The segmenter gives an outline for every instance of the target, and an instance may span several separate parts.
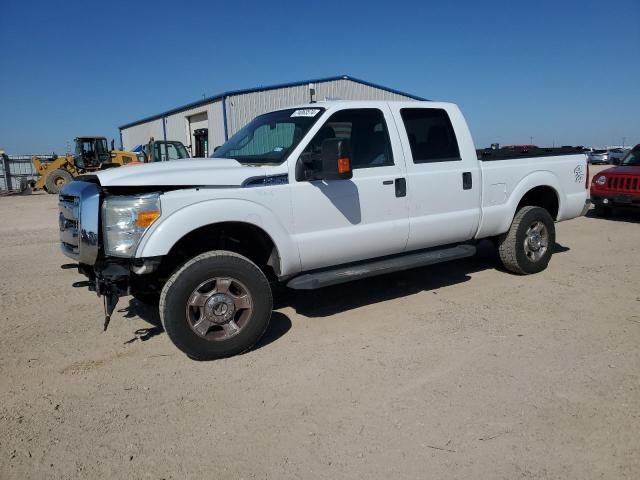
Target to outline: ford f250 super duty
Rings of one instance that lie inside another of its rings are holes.
[[[578,149],[476,150],[461,111],[454,104],[433,102],[338,101],[303,105],[262,114],[236,133],[208,159],[194,159],[113,169],[81,177],[63,188],[59,201],[61,248],[88,281],[78,282],[105,298],[105,329],[119,296],[132,295],[142,302],[158,304],[163,327],[174,344],[193,359],[211,359],[238,354],[252,347],[266,330],[273,310],[271,284],[280,283],[294,289],[314,289],[365,277],[472,256],[478,239],[494,239],[505,268],[519,274],[533,274],[546,268],[556,241],[554,223],[583,215],[588,205],[588,174],[585,156]]]

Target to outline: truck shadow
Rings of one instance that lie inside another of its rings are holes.
[[[599,213],[598,214],[596,209],[591,209],[587,212],[586,217],[591,218],[597,219],[605,221],[621,222],[634,223],[640,223],[640,209],[626,209],[614,208],[609,216],[605,216]]]
[[[471,279],[471,274],[490,269],[495,269],[506,272],[501,265],[496,248],[491,241],[482,241],[478,246],[478,252],[474,257],[370,278],[311,291],[297,290],[282,288],[274,292],[274,308],[292,307],[298,314],[313,318],[329,316],[352,309],[400,298],[424,291],[431,291],[437,295],[437,289],[466,282]],[[571,250],[557,243],[553,246],[553,253],[561,253]]]
[[[137,317],[152,325],[149,327],[141,328],[134,331],[134,336],[123,343],[129,344],[139,341],[145,341],[164,333],[159,314],[158,306],[150,305],[145,304],[131,297],[127,306],[118,310],[118,312],[123,314],[124,318],[132,318]],[[290,319],[283,313],[274,311],[268,328],[256,345],[251,350],[256,350],[266,346],[284,336],[291,328],[292,324]]]
[[[439,288],[462,283],[471,279],[471,274],[490,269],[503,270],[495,247],[491,241],[483,241],[478,246],[478,253],[470,258],[361,280],[312,291],[293,290],[282,287],[274,288],[274,309],[268,329],[252,350],[260,349],[280,339],[292,328],[292,322],[286,314],[277,310],[286,307],[291,307],[299,314],[313,318],[326,317],[359,307],[404,297],[423,291],[431,291],[435,294]],[[157,306],[147,305],[130,296],[128,305],[118,310],[126,319],[138,317],[148,323],[149,327],[138,329],[133,332],[134,336],[123,343],[128,344],[138,341],[145,341],[164,333]],[[552,249],[555,254],[566,252],[571,249],[556,243]]]

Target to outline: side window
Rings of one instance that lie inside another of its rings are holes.
[[[307,147],[305,151],[309,153],[319,153],[324,140],[334,138],[350,140],[351,149],[351,165],[352,169],[394,165],[388,132],[382,111],[375,109],[350,109],[339,111],[332,115],[316,134]]]
[[[401,109],[401,114],[408,137],[414,163],[422,163],[456,161],[461,160],[457,141],[453,127],[446,111],[442,109],[416,108]]]

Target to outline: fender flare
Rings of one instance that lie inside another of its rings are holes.
[[[272,239],[280,259],[280,271],[283,276],[300,271],[301,265],[298,249],[284,226],[280,223],[272,212],[263,206],[252,201],[241,199],[211,199],[188,205],[172,212],[166,217],[162,216],[143,236],[136,250],[135,258],[143,258],[167,255],[176,243],[186,235],[199,228],[206,226],[224,222],[236,222],[245,223],[261,229]]]

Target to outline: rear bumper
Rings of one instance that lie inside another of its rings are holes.
[[[580,216],[585,216],[589,209],[590,209],[591,203],[592,203],[590,199],[586,199],[582,210],[580,214]]]

